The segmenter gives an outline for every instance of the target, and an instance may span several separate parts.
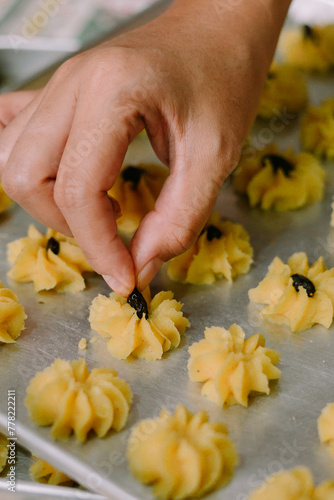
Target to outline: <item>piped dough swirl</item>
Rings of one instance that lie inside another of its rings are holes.
[[[330,160],[334,160],[334,98],[326,99],[319,107],[313,106],[309,107],[302,118],[301,123],[301,140],[306,150],[309,151],[319,157]]]
[[[262,150],[256,150],[251,146],[246,149],[232,178],[234,186],[239,193],[247,195],[251,207],[259,206],[263,210],[271,210],[282,211],[293,210],[322,199],[324,188],[325,172],[316,157],[308,153],[300,153],[296,155],[288,149],[285,153],[280,153],[276,145],[272,144]]]
[[[67,237],[49,228],[44,235],[31,224],[28,229],[28,233],[27,237],[21,238],[8,244],[8,260],[13,266],[7,275],[17,282],[25,283],[30,282],[34,283],[35,292],[39,292],[43,290],[54,290],[58,292],[77,292],[82,291],[85,287],[85,281],[82,274],[87,271],[94,271],[88,263],[81,250],[73,238]]]
[[[321,442],[327,444],[332,455],[334,456],[334,403],[329,403],[322,411],[318,419],[318,431],[319,437]]]
[[[307,256],[303,251],[292,255],[285,264],[279,257],[275,257],[268,269],[267,274],[257,287],[250,290],[248,294],[251,302],[268,305],[261,312],[262,316],[273,323],[287,325],[295,332],[305,330],[317,323],[329,329],[333,319],[334,293],[334,268],[327,269],[321,256],[313,265],[309,265]],[[313,284],[315,291],[311,297],[303,286],[295,287],[293,277],[296,274],[303,276]]]
[[[154,209],[156,200],[168,175],[168,169],[160,165],[150,164],[139,164],[138,166],[126,165],[123,167],[112,189],[108,191],[108,194],[117,200],[120,206],[121,215],[117,220],[117,227],[126,233],[131,233],[135,232],[145,215],[149,212]]]
[[[7,288],[2,286],[2,282],[0,280],[0,343],[14,343],[24,328],[26,316],[23,306],[19,303],[19,299],[13,291]]]
[[[32,479],[43,484],[56,485],[73,486],[76,482],[64,473],[57,469],[49,463],[44,460],[40,458],[36,457],[36,459],[32,466],[29,469],[30,475]]]
[[[175,281],[200,285],[205,284],[210,284],[222,278],[226,279],[230,282],[239,274],[247,273],[252,262],[253,250],[249,242],[249,236],[245,229],[239,224],[234,223],[230,221],[222,221],[219,214],[215,212],[210,217],[203,231],[193,246],[182,254],[172,259],[168,264],[167,272],[169,277]]]
[[[133,429],[129,438],[127,454],[130,469],[136,478],[145,484],[152,485],[155,496],[161,499],[179,499],[199,497],[220,486],[224,486],[231,478],[238,461],[237,453],[234,445],[229,438],[226,426],[220,422],[210,423],[206,412],[202,411],[192,415],[183,405],[179,404],[173,416],[164,408],[158,417],[141,421]]]
[[[248,398],[251,393],[263,393],[268,395],[270,392],[269,381],[281,378],[281,371],[275,366],[280,360],[280,356],[277,351],[265,347],[265,338],[260,334],[254,334],[245,341],[245,333],[239,325],[234,324],[227,330],[221,327],[214,327],[206,328],[204,333],[205,338],[189,347],[190,358],[188,362],[188,370],[190,379],[195,382],[200,382],[204,384],[201,390],[201,394],[220,406],[239,404],[248,407]]]
[[[276,474],[272,475],[249,496],[248,500],[267,500],[271,499],[288,500],[332,500],[334,496],[334,481],[332,480],[321,483],[319,486],[315,487],[312,475],[308,468],[301,466],[293,469],[280,472]]]
[[[280,113],[284,115],[290,114],[295,115],[299,114],[305,107],[308,99],[306,83],[302,74],[298,69],[290,67],[286,65],[274,63],[270,69],[262,95],[258,111],[258,116],[264,119],[268,120],[276,116]]]
[[[117,372],[113,369],[95,368],[90,373],[83,359],[70,362],[57,358],[51,366],[36,374],[29,384],[25,402],[30,417],[38,426],[51,426],[51,435],[56,439],[68,439],[74,431],[77,440],[82,442],[86,440],[89,431],[94,431],[99,438],[104,437],[111,428],[117,431],[122,429],[126,423],[132,398],[132,394],[129,385],[117,376]]]
[[[151,301],[148,290],[145,295],[148,308],[148,317],[144,314],[140,320],[136,311],[125,299],[114,292],[108,297],[99,294],[93,301],[90,307],[89,320],[92,328],[104,337],[109,338],[107,345],[108,349],[113,356],[120,359],[126,359],[131,355],[135,357],[151,360],[160,359],[164,352],[177,347],[185,330],[190,324],[187,318],[183,316],[182,304],[174,299],[172,291],[162,291],[155,295]]]

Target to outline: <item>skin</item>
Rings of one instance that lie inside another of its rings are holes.
[[[224,181],[237,164],[241,148],[255,117],[261,93],[290,0],[175,0],[167,12],[149,24],[72,58],[60,67],[44,89],[34,92],[14,93],[0,96],[0,174],[5,191],[38,221],[65,234],[74,236],[92,266],[116,292],[127,297],[136,285],[142,290],[149,283],[163,263],[191,246],[204,226]],[[157,201],[155,209],[145,217],[127,249],[117,235],[115,217],[118,207],[106,194],[117,177],[129,144],[144,127],[147,131],[153,148],[157,155],[170,170],[170,174]]]

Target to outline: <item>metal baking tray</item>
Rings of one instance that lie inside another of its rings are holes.
[[[70,475],[89,490],[111,499],[153,499],[151,489],[138,483],[128,470],[126,456],[127,437],[132,426],[141,419],[158,415],[163,406],[173,411],[179,401],[194,412],[205,408],[212,420],[219,420],[227,424],[240,456],[240,463],[231,482],[225,487],[207,496],[210,500],[244,500],[252,489],[263,481],[268,474],[298,465],[306,465],[312,469],[316,483],[334,476],[334,462],[325,446],[319,445],[316,420],[325,404],[334,400],[333,374],[334,326],[327,330],[319,326],[295,335],[288,328],[270,325],[260,319],[258,307],[249,305],[247,292],[263,278],[272,259],[277,255],[286,260],[294,251],[306,251],[311,262],[322,255],[328,267],[334,266],[334,231],[329,225],[331,210],[330,206],[334,184],[334,164],[326,163],[327,174],[326,191],[323,201],[293,212],[284,213],[262,212],[257,209],[250,210],[247,201],[235,194],[229,180],[224,184],[215,208],[222,216],[241,223],[249,231],[255,252],[253,265],[249,274],[238,277],[231,285],[225,281],[209,286],[190,286],[171,282],[163,269],[152,283],[152,292],[169,289],[184,303],[183,311],[192,324],[184,335],[179,348],[166,354],[161,361],[147,362],[142,360],[122,361],[112,358],[105,347],[106,341],[101,338],[93,344],[89,340],[97,334],[89,329],[88,307],[97,293],[108,294],[109,289],[100,276],[89,276],[86,291],[76,295],[62,295],[51,292],[35,294],[31,284],[16,284],[5,277],[9,267],[6,258],[6,243],[24,235],[32,218],[17,206],[0,216],[0,278],[17,293],[28,314],[26,328],[15,345],[0,345],[0,430],[7,429],[7,390],[16,390],[16,432],[20,443]],[[49,429],[36,427],[29,419],[23,401],[28,380],[58,357],[71,360],[85,356],[88,367],[114,367],[131,386],[135,398],[126,428],[120,433],[112,433],[105,439],[91,439],[84,444],[77,444],[73,438],[66,442],[57,442],[51,439]],[[270,396],[258,396],[252,399],[248,409],[238,406],[222,409],[200,396],[201,385],[190,382],[187,374],[188,346],[202,338],[205,327],[215,325],[228,327],[236,321],[245,329],[247,337],[260,331],[265,335],[267,345],[281,352],[282,379],[272,384]],[[293,119],[278,132],[272,131],[267,123],[257,123],[252,134],[255,140],[274,140],[284,147],[290,145],[298,149],[298,119]],[[311,101],[318,102],[331,94],[334,78],[309,78]],[[129,161],[148,161],[153,156],[144,138],[138,138],[132,147],[128,157]],[[88,350],[83,353],[77,348],[81,337],[88,339]],[[78,490],[74,489],[70,498],[77,498]]]
[[[73,487],[56,486],[39,483],[32,480],[30,475],[29,468],[34,464],[34,459],[29,451],[18,445],[16,448],[16,458],[15,462],[17,482],[15,500],[33,500],[72,499],[74,492]],[[1,500],[13,500],[13,493],[8,490],[7,477],[10,465],[7,463],[6,467],[0,474],[0,496]],[[76,500],[106,500],[105,497],[89,492],[78,486],[75,490],[75,496]]]

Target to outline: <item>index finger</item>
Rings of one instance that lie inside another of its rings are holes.
[[[128,147],[133,138],[143,129],[143,123],[135,111],[123,110],[119,111],[107,106],[105,102],[92,103],[87,101],[78,104],[71,129],[60,164],[54,188],[55,201],[66,220],[76,240],[94,269],[103,276],[109,285],[119,293],[126,296],[130,294],[135,286],[135,278],[133,262],[130,254],[117,234],[117,228],[113,208],[107,193],[114,183],[121,167]]]

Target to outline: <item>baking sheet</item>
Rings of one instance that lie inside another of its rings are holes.
[[[34,295],[32,284],[19,285],[7,279],[6,243],[24,235],[31,218],[17,206],[0,217],[0,276],[18,295],[28,314],[26,329],[15,344],[0,346],[0,428],[7,428],[7,390],[15,388],[17,405],[16,433],[21,443],[71,476],[90,490],[112,499],[153,499],[151,489],[135,481],[128,469],[125,455],[127,439],[131,427],[141,419],[158,415],[163,405],[173,412],[178,402],[182,402],[192,411],[207,410],[210,418],[227,424],[240,456],[240,464],[228,486],[207,496],[211,500],[241,500],[268,475],[282,469],[304,464],[312,469],[316,483],[334,476],[334,462],[327,449],[318,443],[316,420],[323,407],[334,399],[333,372],[334,326],[327,330],[319,326],[295,335],[286,328],[271,325],[259,319],[259,306],[249,306],[247,292],[263,278],[275,254],[286,260],[294,251],[306,251],[311,262],[322,255],[328,267],[334,266],[334,231],[329,227],[331,198],[334,191],[334,164],[326,163],[326,193],[323,201],[294,212],[278,214],[249,209],[247,201],[235,195],[229,181],[224,184],[215,208],[225,217],[243,224],[250,234],[255,253],[251,273],[238,277],[232,285],[224,281],[210,286],[186,286],[170,281],[163,270],[152,283],[152,293],[169,289],[184,303],[184,312],[191,322],[178,349],[166,354],[162,360],[154,362],[140,360],[122,361],[112,358],[105,347],[106,341],[101,338],[93,344],[89,340],[97,334],[89,329],[88,308],[96,294],[109,292],[107,286],[99,276],[89,276],[87,290],[77,295],[62,295],[51,292]],[[66,442],[56,442],[51,439],[48,428],[38,428],[29,420],[23,402],[29,379],[52,363],[56,357],[71,360],[85,356],[88,367],[114,367],[131,386],[135,398],[126,428],[118,434],[112,433],[105,439],[91,439],[84,444],[77,444],[73,438]],[[247,337],[260,331],[264,334],[267,346],[278,350],[281,354],[282,379],[271,384],[271,395],[253,398],[248,409],[237,406],[222,409],[200,396],[201,385],[190,382],[187,374],[188,346],[202,338],[205,327],[215,325],[228,327],[235,321],[245,329]],[[298,120],[294,119],[274,133],[266,123],[258,123],[252,137],[259,141],[272,136],[281,145],[298,145]],[[310,78],[311,100],[317,103],[332,93],[334,78]],[[146,161],[152,155],[144,139],[137,139],[130,153],[129,161]],[[88,350],[83,353],[76,347],[82,337],[88,339]]]
[[[103,497],[87,491],[78,486],[74,489],[73,487],[56,486],[44,484],[33,481],[30,475],[29,470],[35,461],[30,452],[19,445],[16,446],[16,458],[15,462],[17,483],[15,500],[38,500],[61,499],[71,499],[75,496],[76,500],[107,500]],[[10,465],[8,463],[0,475],[0,496],[1,500],[9,500],[13,499],[13,493],[8,491],[7,476],[9,472]]]

